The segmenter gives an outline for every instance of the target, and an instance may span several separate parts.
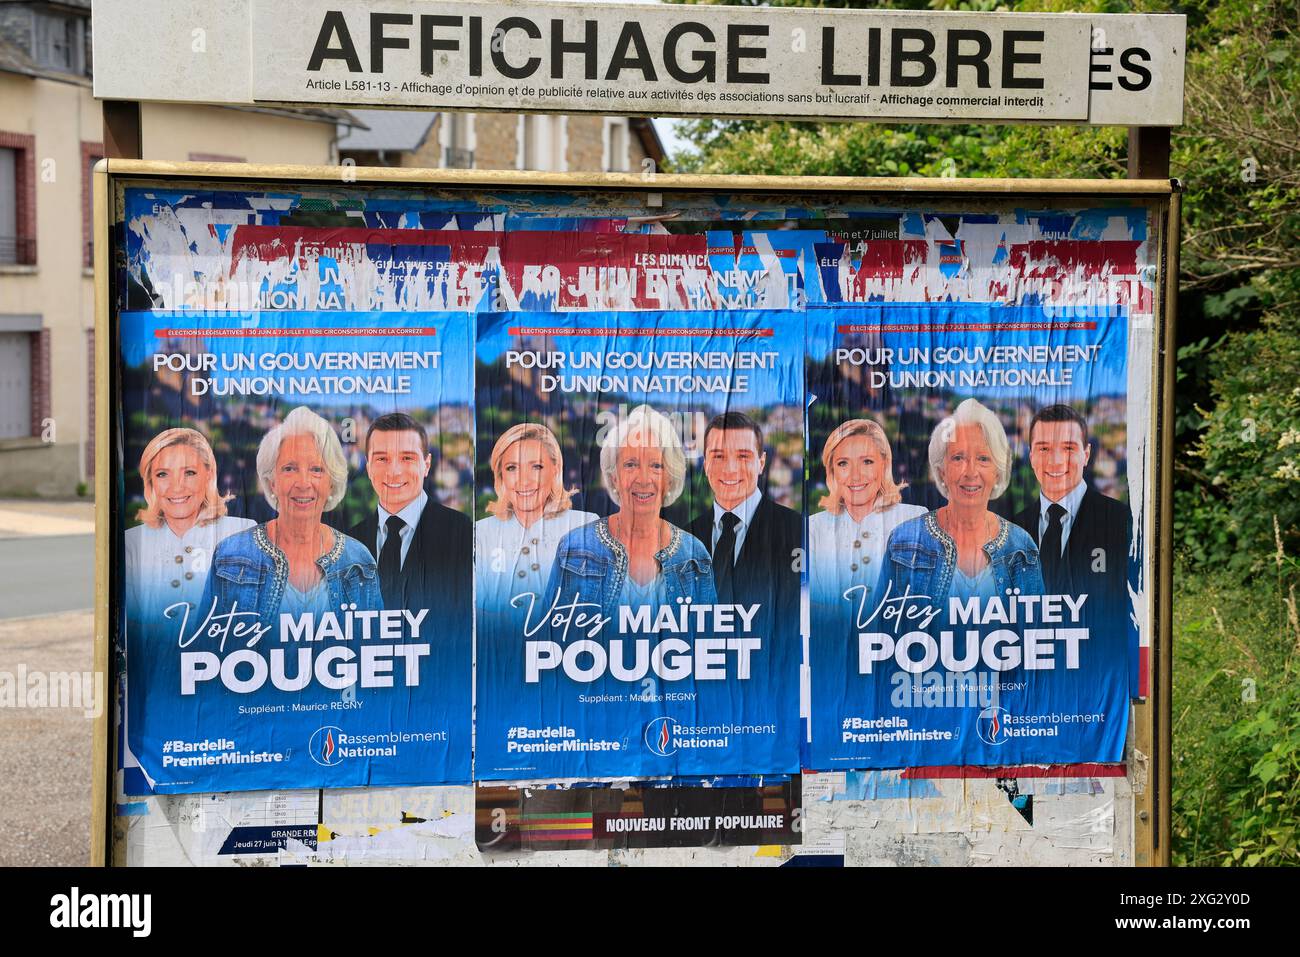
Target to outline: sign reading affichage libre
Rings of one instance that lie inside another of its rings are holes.
[[[421,105],[431,96],[448,106],[467,108],[540,108],[621,113],[629,111],[692,114],[710,110],[769,116],[814,115],[844,119],[918,117],[934,119],[1083,120],[1088,112],[1089,27],[1086,21],[1032,16],[975,20],[962,16],[861,14],[809,17],[805,11],[739,11],[708,7],[392,2],[316,0],[289,29],[279,4],[256,0],[253,5],[254,99]]]
[[[107,98],[219,103],[275,103],[539,112],[862,120],[1039,122],[1172,126],[1181,124],[1185,34],[1183,16],[852,11],[646,4],[427,2],[420,0],[297,0],[290,19],[276,0],[226,0],[217,8],[198,0],[96,0],[95,15],[96,96]]]

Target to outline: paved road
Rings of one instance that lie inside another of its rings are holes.
[[[108,698],[103,686],[95,687],[91,677],[90,693],[72,702],[46,700],[44,708],[24,699],[21,706],[0,708],[0,867],[85,865],[89,860],[91,756],[94,705]],[[83,675],[93,667],[93,621],[90,612],[72,612],[18,621],[0,621],[0,671],[14,680],[18,674],[26,674],[29,695],[34,672]],[[28,547],[38,544],[35,540],[25,540]]]
[[[91,609],[94,603],[93,535],[0,538],[0,619],[5,619]]]
[[[0,672],[13,681],[19,674],[48,676],[47,688],[54,687],[54,675],[83,675],[92,668],[93,537],[89,503],[0,502]],[[73,702],[18,700],[0,710],[0,865],[83,865],[88,859],[90,808],[90,762],[94,706],[107,698],[102,685]]]

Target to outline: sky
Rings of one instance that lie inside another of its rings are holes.
[[[653,120],[657,132],[669,157],[688,146],[688,142],[676,135],[675,128],[678,121],[673,119],[658,117]]]

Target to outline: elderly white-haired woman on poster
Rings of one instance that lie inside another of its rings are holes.
[[[819,502],[823,510],[810,516],[808,523],[810,555],[810,597],[815,602],[838,605],[855,585],[873,590],[878,579],[885,546],[891,532],[902,523],[925,514],[925,507],[903,503],[901,489],[894,477],[892,449],[882,426],[870,418],[847,419],[831,432],[824,444],[821,458],[828,492]],[[863,596],[849,595],[849,600],[860,605]]]
[[[1016,589],[1025,594],[1043,595],[1044,587],[1037,547],[1028,533],[989,510],[989,501],[1002,495],[1010,481],[1012,455],[1004,427],[996,414],[975,399],[967,399],[933,431],[929,446],[929,466],[936,489],[948,500],[946,505],[899,526],[889,538],[880,589],[888,585],[896,596],[909,587],[912,594],[928,596],[930,605],[945,605],[948,596],[992,598]]]
[[[146,445],[138,465],[146,504],[135,516],[142,523],[124,532],[124,583],[128,613],[135,617],[143,613],[151,618],[179,602],[196,606],[203,593],[214,552],[221,541],[255,524],[252,520],[227,515],[228,498],[219,492],[215,456],[207,439],[193,428],[171,428],[159,433]]]
[[[221,612],[237,601],[241,610],[257,611],[263,622],[275,622],[280,613],[337,612],[343,605],[355,605],[355,610],[382,610],[383,604],[375,560],[365,545],[322,522],[323,513],[336,507],[344,498],[348,476],[347,462],[338,437],[330,423],[306,407],[297,407],[265,435],[259,447],[256,462],[260,489],[277,518],[226,539],[216,550],[203,607],[208,609],[215,600]]]
[[[681,440],[669,419],[646,404],[636,407],[607,434],[600,451],[602,483],[618,510],[607,518],[601,518],[567,534],[560,543],[546,595],[548,603],[557,596],[564,602],[576,599],[599,604],[606,614],[613,614],[619,605],[658,605],[688,598],[697,603],[715,604],[717,599],[709,553],[700,541],[663,518],[661,512],[679,498],[685,486],[686,462]]]
[[[597,519],[595,514],[571,508],[573,491],[565,488],[563,459],[559,442],[552,431],[540,423],[521,423],[508,428],[495,442],[490,458],[495,498],[486,506],[489,516],[475,523],[476,589],[480,607],[496,610],[505,607],[513,596],[529,592],[540,596],[550,576],[559,544],[566,534]]]

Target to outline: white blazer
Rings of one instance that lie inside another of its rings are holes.
[[[889,535],[899,524],[927,513],[923,506],[899,503],[885,509],[872,512],[860,522],[855,522],[845,508],[838,515],[826,510],[809,517],[810,578],[810,598],[814,603],[837,604],[842,601],[844,592],[854,585],[862,585],[871,591],[875,588]]]
[[[569,509],[552,516],[539,519],[526,530],[513,514],[506,521],[492,515],[475,523],[475,570],[476,600],[479,608],[492,612],[506,611],[511,598],[530,591],[543,601],[542,594],[550,577],[559,543],[566,533],[598,519],[596,514]]]
[[[254,526],[255,522],[246,518],[224,516],[209,524],[192,526],[183,536],[177,536],[165,521],[157,528],[142,524],[127,530],[124,535],[124,583],[128,614],[137,618],[145,614],[152,620],[166,608],[178,602],[187,602],[194,610],[203,595],[213,554],[218,544],[231,535]]]

